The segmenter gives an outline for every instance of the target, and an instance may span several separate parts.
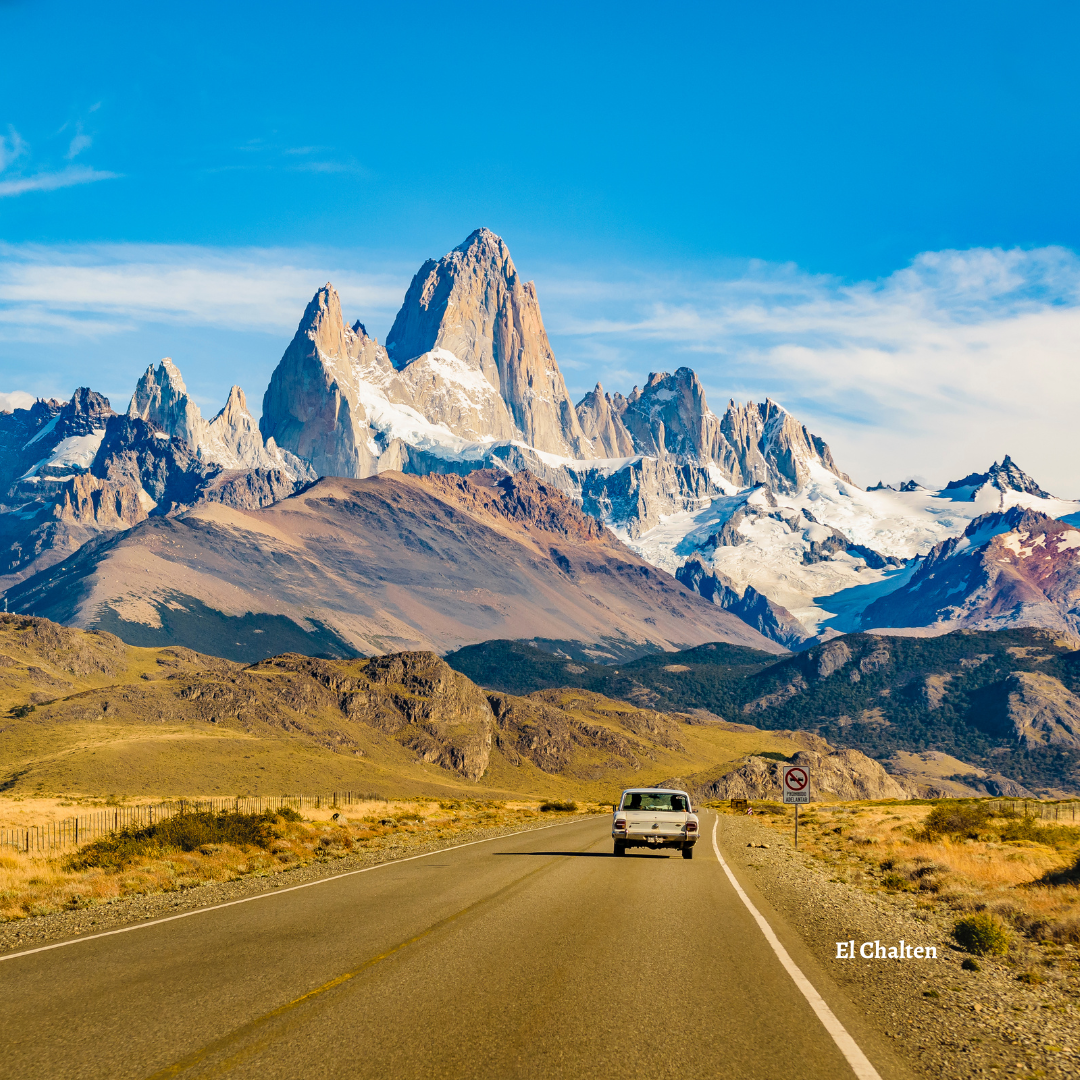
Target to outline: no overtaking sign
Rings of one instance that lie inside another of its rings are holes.
[[[800,804],[809,802],[809,772],[807,767],[796,765],[784,765],[783,770],[783,803],[788,804]]]

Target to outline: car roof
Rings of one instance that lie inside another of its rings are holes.
[[[655,792],[674,793],[686,795],[688,793],[681,789],[650,787],[648,788],[636,788],[624,789],[623,794],[634,793],[651,793]]]

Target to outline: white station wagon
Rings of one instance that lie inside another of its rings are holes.
[[[612,832],[615,856],[623,856],[628,847],[662,848],[675,847],[681,849],[683,859],[691,859],[699,833],[698,817],[693,813],[689,795],[685,792],[673,789],[644,788],[624,790],[618,806],[614,810]]]

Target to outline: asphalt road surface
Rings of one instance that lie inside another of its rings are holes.
[[[270,1080],[459,1078],[613,1080],[668,1077],[680,1080],[830,1080],[857,1075],[729,881],[710,844],[713,816],[702,815],[703,834],[693,860],[635,849],[624,858],[613,858],[609,817],[595,818],[472,845],[139,929],[0,961],[0,1077],[23,1080],[230,1077]],[[786,930],[766,903],[748,886],[746,891],[799,967],[885,1080],[906,1075],[854,1008],[817,968],[814,952]]]

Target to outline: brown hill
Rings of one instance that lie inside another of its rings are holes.
[[[42,619],[0,614],[0,791],[12,793],[111,795],[262,794],[350,789],[392,795],[568,796],[609,799],[625,785],[656,782],[663,777],[729,769],[748,753],[793,753],[799,747],[783,736],[638,708],[584,691],[555,689],[521,697],[484,691],[430,652],[409,652],[363,660],[321,660],[292,653],[247,666],[178,648],[144,649],[127,646],[112,634],[68,629]]]
[[[133,645],[182,645],[247,663],[287,651],[343,656],[423,649],[441,652],[492,638],[550,638],[594,643],[608,655],[725,641],[774,652],[782,650],[735,617],[686,589],[668,574],[642,561],[570,500],[530,475],[479,471],[467,476],[412,477],[392,472],[364,480],[325,478],[299,494],[259,510],[205,504],[178,518],[150,518],[125,533],[94,544],[7,592],[8,609],[82,627],[108,629]]]

